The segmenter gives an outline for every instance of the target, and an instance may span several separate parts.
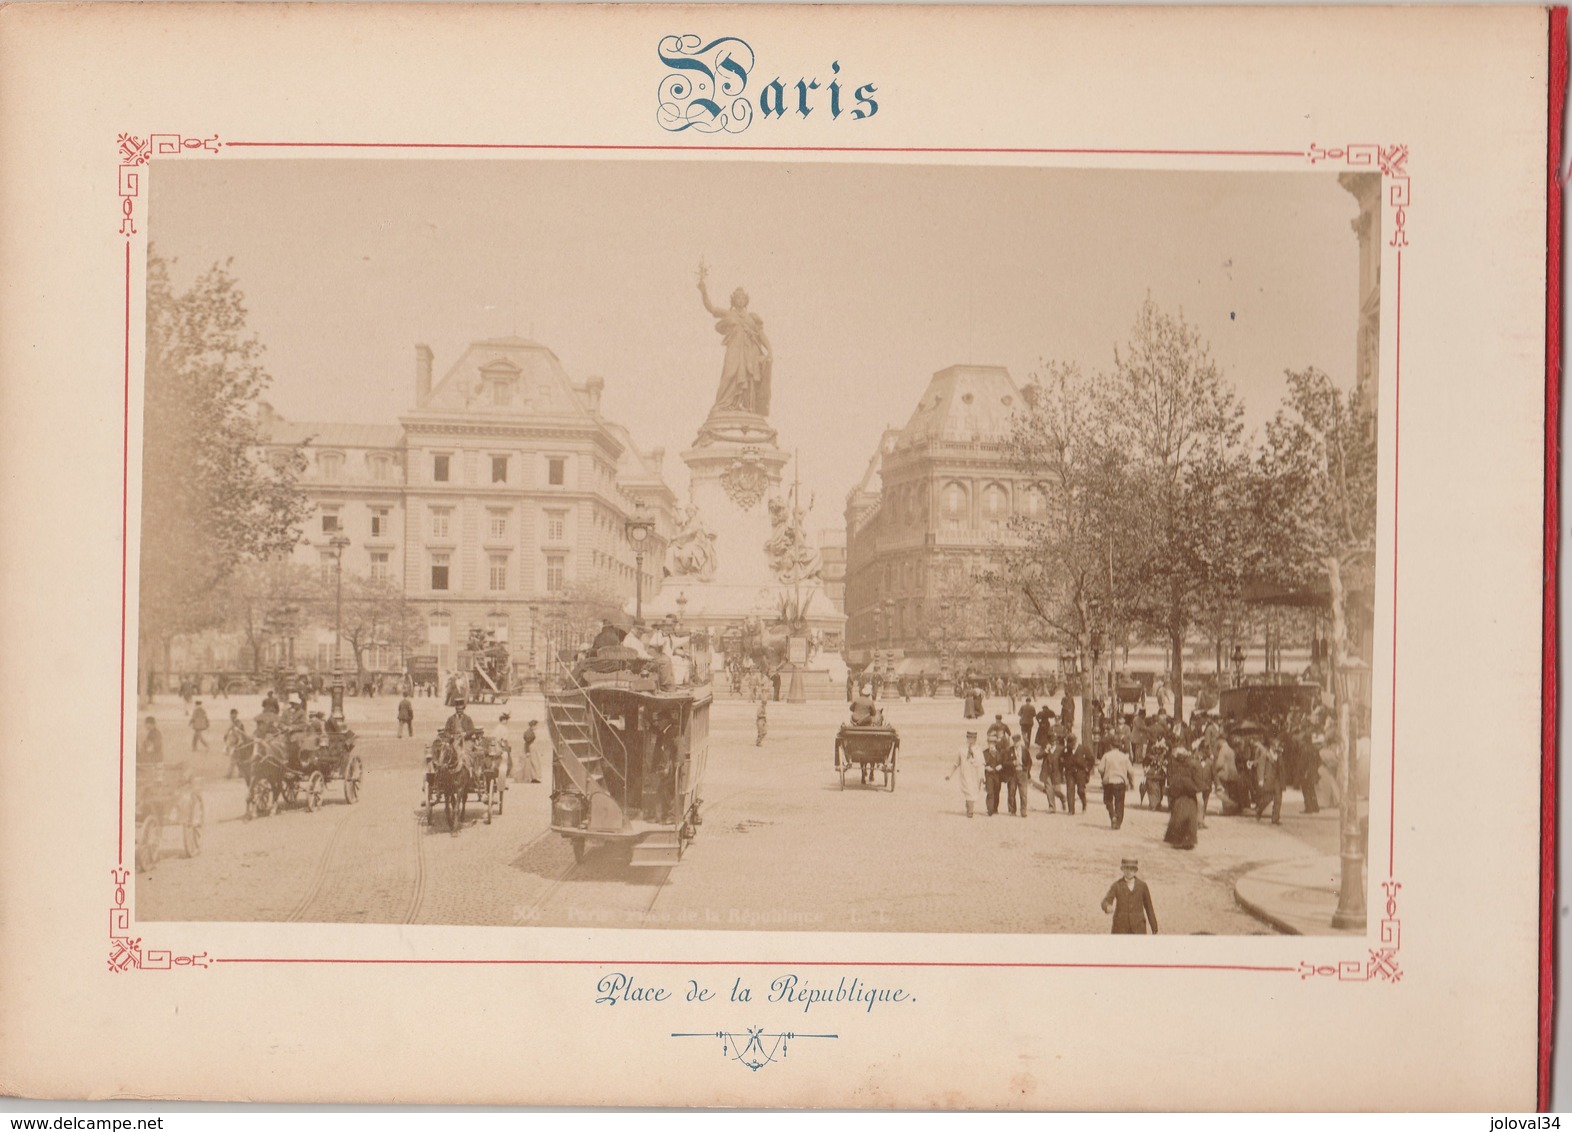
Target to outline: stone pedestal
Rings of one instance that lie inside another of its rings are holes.
[[[767,499],[782,493],[782,473],[791,456],[778,445],[776,431],[758,414],[734,411],[713,411],[701,427],[693,446],[680,455],[691,474],[691,500],[705,526],[714,533],[715,571],[709,580],[678,574],[667,576],[657,594],[643,603],[646,619],[677,615],[688,630],[708,630],[714,639],[753,616],[767,627],[779,621],[783,598],[806,605],[808,629],[840,635],[845,623],[817,579],[784,586],[771,570],[766,548],[773,532]],[[841,657],[819,655],[810,662],[816,668],[841,665]]]

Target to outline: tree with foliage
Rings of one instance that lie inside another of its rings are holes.
[[[976,620],[973,609],[976,594],[972,581],[959,561],[946,562],[937,578],[932,600],[927,603],[924,633],[943,663],[949,666],[948,676],[953,679],[958,677],[970,667],[972,651],[976,643]]]
[[[343,579],[341,638],[349,647],[355,663],[357,685],[365,683],[366,653],[377,646],[387,646],[408,654],[424,642],[424,622],[410,607],[401,588],[391,580],[348,574]],[[336,592],[327,594],[326,621],[331,622],[338,611]]]
[[[1115,628],[1128,622],[1133,609],[1128,587],[1116,587],[1113,578],[1129,574],[1131,541],[1124,537],[1126,459],[1121,449],[1108,443],[1105,405],[1077,366],[1048,361],[1023,391],[1025,407],[1015,415],[1009,446],[1012,465],[1025,474],[1044,502],[1035,514],[1018,514],[1011,522],[1019,543],[1005,552],[1001,571],[1018,585],[1028,607],[1045,631],[1087,662],[1112,664]],[[1093,676],[1094,686],[1101,686],[1107,673]]]
[[[1255,523],[1266,535],[1254,547],[1251,571],[1263,581],[1292,590],[1318,590],[1327,585],[1333,559],[1340,572],[1361,571],[1368,577],[1375,547],[1377,454],[1374,420],[1354,390],[1343,395],[1323,372],[1313,369],[1286,373],[1287,391],[1284,405],[1267,425],[1265,442],[1255,461],[1253,484]]]
[[[1105,442],[1127,460],[1120,492],[1121,525],[1132,567],[1116,584],[1128,587],[1137,623],[1167,642],[1172,654],[1175,703],[1183,704],[1185,646],[1191,627],[1207,619],[1212,604],[1238,600],[1249,543],[1250,466],[1244,440],[1243,407],[1198,332],[1180,316],[1166,315],[1149,299],[1142,305],[1125,351],[1116,350],[1114,371],[1100,385],[1099,397]]]
[[[296,544],[307,505],[296,479],[306,464],[297,448],[264,459],[256,404],[271,380],[261,362],[263,345],[248,328],[244,296],[227,265],[214,265],[181,293],[171,281],[170,263],[150,250],[148,265],[139,619],[139,675],[145,692],[157,645],[163,660],[172,636],[208,627],[215,615],[214,593],[241,563],[284,554]]]
[[[261,676],[269,642],[292,639],[300,633],[308,622],[320,620],[326,595],[318,572],[303,564],[284,558],[243,561],[213,590],[215,606],[213,621],[215,627],[241,633],[252,659],[252,672]]]

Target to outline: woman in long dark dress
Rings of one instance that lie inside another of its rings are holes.
[[[1178,747],[1173,751],[1167,784],[1170,803],[1170,817],[1165,836],[1166,843],[1182,849],[1193,849],[1198,841],[1199,811],[1197,796],[1198,786],[1195,767],[1190,752],[1185,747]]]

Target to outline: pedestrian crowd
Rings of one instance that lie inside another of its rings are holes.
[[[1165,842],[1181,849],[1194,849],[1216,793],[1222,815],[1251,815],[1280,824],[1285,790],[1300,791],[1306,814],[1320,811],[1319,793],[1332,784],[1337,752],[1330,714],[1323,707],[1309,713],[1296,709],[1269,727],[1247,720],[1226,731],[1221,720],[1208,712],[1194,711],[1188,721],[1170,716],[1162,701],[1152,717],[1142,708],[1132,717],[1104,728],[1103,718],[1114,718],[1092,701],[1097,754],[1080,741],[1075,724],[1076,701],[1065,693],[1056,712],[1048,699],[1037,705],[1027,696],[1012,720],[998,712],[980,739],[978,730],[966,731],[966,744],[946,778],[958,775],[967,817],[975,816],[980,801],[986,815],[1028,816],[1033,788],[1041,790],[1046,810],[1071,815],[1088,810],[1087,786],[1096,775],[1111,828],[1121,829],[1130,792],[1150,809],[1169,811]],[[981,687],[966,691],[964,714],[968,720],[981,716]]]

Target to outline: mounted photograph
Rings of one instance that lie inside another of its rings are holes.
[[[163,162],[147,185],[144,377],[131,506],[134,671],[136,920],[794,932],[1259,935],[1366,935],[1374,667],[1388,662],[1375,617],[1392,586],[1391,546],[1378,543],[1378,500],[1395,466],[1381,427],[1382,251],[1394,233],[1381,170],[1312,162],[1298,172],[1073,167],[1002,157],[288,159],[230,156]]]

